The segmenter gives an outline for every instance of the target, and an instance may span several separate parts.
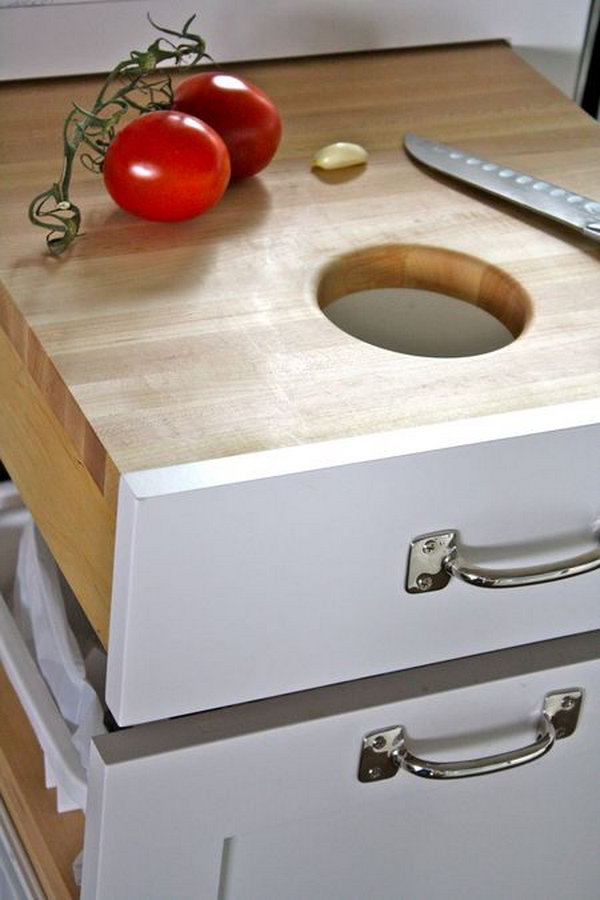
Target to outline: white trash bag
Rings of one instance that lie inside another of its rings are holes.
[[[12,484],[0,482],[0,590],[5,599],[0,657],[26,710],[44,753],[47,786],[57,788],[57,807],[60,812],[85,807],[85,785],[91,737],[105,732],[103,707],[96,691],[90,682],[90,675],[101,695],[106,656],[100,648],[90,626],[62,576],[49,550]]]
[[[68,726],[83,766],[88,769],[90,738],[105,731],[103,721],[104,713],[98,697],[86,678],[86,669],[83,656],[67,620],[65,600],[57,566],[35,524],[31,521],[26,526],[21,537],[12,603],[14,618],[27,646],[34,657]]]

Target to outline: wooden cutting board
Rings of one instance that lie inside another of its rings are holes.
[[[61,260],[46,255],[43,234],[26,221],[28,201],[60,174],[60,129],[71,100],[88,106],[99,88],[95,77],[8,84],[0,89],[4,127],[2,163],[4,235],[2,242],[0,452],[102,640],[107,641],[117,488],[121,473],[252,452],[596,400],[600,385],[600,249],[569,230],[434,175],[412,163],[399,147],[405,130],[453,144],[600,199],[600,129],[595,122],[499,42],[242,65],[233,68],[265,89],[281,108],[285,137],[275,160],[260,176],[232,185],[217,208],[193,221],[169,225],[138,221],[116,208],[98,178],[81,169],[74,182],[74,199],[82,207],[84,234]],[[382,349],[352,337],[330,323],[320,308],[345,291],[407,283],[409,278],[421,286],[449,288],[499,317],[519,337],[498,352],[452,359],[420,357]],[[337,139],[362,143],[371,155],[364,169],[319,175],[309,168],[314,151]]]

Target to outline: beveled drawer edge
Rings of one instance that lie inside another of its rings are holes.
[[[396,457],[569,429],[600,424],[600,397],[557,405],[551,405],[474,418],[334,440],[291,446],[126,473],[122,474],[120,490],[126,485],[131,496],[140,500],[219,486]]]
[[[526,676],[539,670],[561,668],[596,660],[600,657],[600,629],[587,632],[493,651],[315,688],[178,717],[145,723],[94,737],[92,742],[105,765],[116,765],[192,747],[228,740],[240,736],[298,724],[305,721],[314,721],[407,700],[412,700],[494,682],[519,675]]]

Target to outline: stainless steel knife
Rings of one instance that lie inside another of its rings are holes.
[[[600,242],[600,202],[527,174],[506,167],[470,153],[439,142],[428,140],[412,133],[405,133],[404,146],[409,155],[431,168],[514,203],[523,208],[536,212],[577,230],[590,239]]]

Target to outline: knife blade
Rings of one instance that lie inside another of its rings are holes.
[[[493,162],[464,150],[424,138],[409,132],[404,135],[404,147],[410,156],[427,166],[459,180],[573,228],[592,240],[600,242],[600,202],[539,178]]]

